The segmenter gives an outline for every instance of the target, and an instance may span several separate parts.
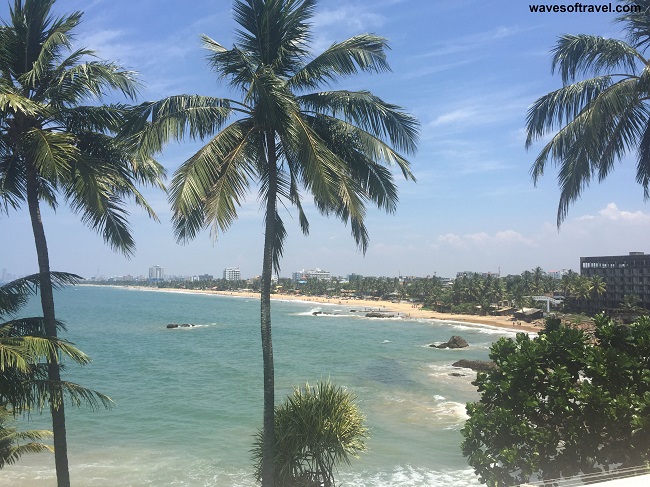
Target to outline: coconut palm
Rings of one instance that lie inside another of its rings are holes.
[[[52,432],[40,430],[20,431],[8,425],[9,421],[17,414],[21,414],[33,409],[42,410],[51,397],[56,405],[63,400],[61,394],[67,395],[72,402],[78,404],[85,402],[93,406],[102,404],[108,407],[111,402],[108,397],[70,382],[52,383],[48,378],[47,361],[65,356],[80,364],[87,364],[90,359],[70,343],[59,338],[44,336],[44,320],[38,316],[30,318],[15,318],[0,324],[0,469],[6,464],[15,463],[22,454],[52,450],[51,446],[40,443],[40,440],[50,437]],[[40,285],[39,275],[31,275],[0,286],[0,320],[20,310],[29,296],[36,293]],[[70,274],[52,272],[53,285],[58,286],[76,282],[78,277]]]
[[[271,331],[270,292],[272,270],[279,270],[286,230],[278,206],[295,207],[301,230],[307,235],[310,225],[302,203],[304,193],[312,195],[317,210],[324,215],[332,215],[349,224],[353,237],[363,252],[368,248],[368,234],[364,222],[366,204],[371,203],[388,212],[396,210],[397,188],[388,166],[396,165],[406,179],[414,179],[408,162],[398,151],[411,154],[416,150],[418,122],[398,107],[385,102],[367,91],[318,90],[357,72],[381,72],[389,69],[386,58],[387,39],[371,34],[364,34],[333,44],[319,56],[310,57],[310,19],[314,16],[315,0],[235,0],[233,10],[238,27],[235,45],[229,50],[207,36],[202,37],[211,68],[241,94],[241,100],[198,96],[176,96],[142,106],[130,129],[142,128],[142,150],[146,154],[161,150],[165,142],[188,135],[193,138],[210,138],[207,144],[180,166],[171,183],[170,197],[174,212],[174,224],[177,238],[184,242],[211,225],[214,236],[226,230],[237,217],[237,209],[253,184],[257,184],[265,221],[261,298],[261,326],[264,374],[264,430],[266,450],[262,477],[264,486],[271,486],[274,400],[274,375]],[[152,123],[143,125],[148,116]]]
[[[40,280],[40,293],[46,336],[56,339],[57,331],[48,250],[40,208],[41,201],[54,208],[63,198],[88,226],[100,232],[112,247],[130,254],[135,246],[128,225],[124,198],[131,197],[151,215],[156,216],[136,188],[136,183],[153,183],[161,185],[162,167],[152,160],[132,157],[134,146],[125,138],[112,136],[122,124],[125,106],[83,106],[84,102],[98,98],[110,90],[117,90],[129,97],[135,96],[137,86],[133,74],[112,63],[91,59],[93,52],[86,49],[71,50],[72,31],[80,22],[81,12],[55,18],[50,11],[55,0],[15,0],[8,19],[0,27],[0,207],[6,212],[27,203],[36,247]],[[58,486],[69,486],[64,405],[51,403]],[[48,376],[53,385],[61,382],[58,361],[50,356]]]
[[[632,152],[637,152],[636,181],[643,186],[645,198],[650,197],[650,107],[649,103],[650,65],[646,52],[650,44],[650,25],[648,21],[650,0],[622,0],[629,7],[639,6],[640,10],[617,17],[617,21],[624,23],[627,34],[627,41],[588,35],[565,35],[560,37],[553,51],[552,70],[560,73],[564,87],[538,98],[528,111],[526,148],[549,133],[555,133],[538,155],[530,170],[535,184],[542,175],[549,160],[559,166],[558,182],[561,192],[557,215],[558,227],[566,216],[570,206],[594,178],[601,182],[614,167],[614,163]]]
[[[274,486],[291,487],[331,487],[335,486],[334,471],[340,463],[350,464],[350,459],[366,449],[365,440],[368,436],[368,431],[364,425],[365,419],[355,402],[355,397],[349,392],[339,386],[334,385],[328,381],[312,387],[308,384],[303,388],[298,388],[276,409],[275,420],[275,477]],[[261,474],[263,453],[263,436],[261,431],[257,436],[253,450],[258,478]]]
[[[591,296],[597,300],[606,292],[606,284],[604,280],[600,275],[594,275],[589,278],[589,289]]]

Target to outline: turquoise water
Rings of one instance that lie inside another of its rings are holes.
[[[66,322],[68,331],[63,334],[93,358],[93,363],[85,367],[70,365],[64,377],[107,394],[117,403],[112,410],[68,409],[68,443],[73,486],[124,486],[254,486],[249,452],[254,434],[261,423],[262,380],[258,301],[253,299],[82,286],[57,292],[57,316]],[[272,307],[276,374],[276,402],[280,402],[297,385],[329,378],[355,392],[371,432],[368,451],[339,473],[338,480],[346,486],[454,486],[479,485],[460,452],[460,429],[465,418],[464,403],[478,397],[472,385],[473,372],[460,369],[467,376],[453,377],[451,363],[462,358],[486,359],[491,342],[508,333],[491,328],[426,320],[370,319],[351,312],[348,306],[316,306],[311,303],[273,301]],[[12,487],[55,486],[53,458],[50,454],[26,455],[19,464],[0,470],[0,484]],[[464,350],[439,350],[428,347],[428,343],[445,341],[453,334],[461,334],[471,345]],[[29,428],[48,427],[47,417],[34,416]],[[175,322],[202,325],[184,329],[166,329],[165,324]],[[24,314],[39,313],[35,301]],[[312,315],[313,310],[325,310],[334,314]]]

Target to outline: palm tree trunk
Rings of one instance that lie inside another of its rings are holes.
[[[35,169],[32,164],[28,163],[27,168],[26,182],[27,198],[39,266],[40,293],[46,337],[57,337],[53,290],[50,274],[49,258],[46,238],[41,217],[38,196],[38,183]],[[53,388],[50,394],[50,405],[52,421],[55,462],[58,487],[70,487],[70,479],[67,454],[67,444],[64,407],[61,391]],[[48,362],[48,378],[51,383],[60,383],[60,369],[57,357],[49,357]]]
[[[273,132],[267,132],[266,138],[267,152],[267,160],[269,175],[269,184],[266,205],[265,233],[263,263],[261,283],[261,334],[263,357],[264,383],[263,440],[262,481],[262,487],[273,487],[274,482],[274,371],[271,326],[271,316],[270,297],[275,235],[276,227],[277,168],[276,164],[275,141]]]

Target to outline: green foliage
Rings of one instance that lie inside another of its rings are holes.
[[[39,442],[42,440],[51,437],[51,432],[42,430],[19,431],[14,427],[8,425],[15,420],[11,411],[0,403],[0,470],[6,465],[16,463],[23,454],[30,453],[36,453],[46,451],[52,451],[52,448],[48,445]]]
[[[5,322],[0,322],[0,405],[10,406],[13,411],[18,414],[35,409],[40,411],[49,404],[59,405],[65,398],[72,404],[78,406],[85,403],[92,408],[112,406],[112,402],[109,397],[71,382],[63,381],[53,381],[48,378],[48,363],[62,364],[64,357],[78,364],[83,365],[90,363],[90,358],[68,341],[57,337],[46,336],[43,317],[15,317]],[[39,282],[39,275],[31,275],[0,286],[0,319],[17,312],[25,303],[28,296],[36,294]],[[51,277],[58,287],[70,283],[77,282],[78,276],[61,272],[52,272]],[[57,326],[62,327],[62,323],[58,322]]]
[[[515,339],[502,338],[491,347],[490,357],[498,366],[491,373],[479,373],[475,383],[481,396],[480,401],[466,405],[470,417],[462,431],[464,438],[461,450],[482,481],[491,486],[505,486],[523,483],[534,477],[546,480],[592,473],[604,470],[643,465],[650,457],[650,320],[644,318],[629,326],[618,325],[605,316],[597,316],[594,343],[581,330],[562,325],[555,321],[547,323],[546,329],[535,338],[519,333]]]
[[[299,487],[334,486],[334,469],[343,462],[349,464],[350,459],[366,449],[365,440],[368,436],[368,431],[364,425],[364,417],[355,403],[355,397],[350,393],[339,386],[335,386],[328,381],[312,387],[308,384],[303,388],[295,389],[293,394],[275,410],[275,441],[274,454],[276,486]],[[261,477],[262,455],[262,432],[257,435],[253,451],[258,479]]]

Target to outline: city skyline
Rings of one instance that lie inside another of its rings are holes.
[[[558,197],[555,169],[551,166],[536,188],[532,184],[529,171],[540,145],[524,150],[526,109],[540,96],[561,86],[560,77],[551,75],[549,54],[559,35],[585,33],[621,38],[621,26],[613,23],[614,13],[530,13],[527,3],[500,4],[473,0],[420,2],[411,0],[386,0],[373,3],[319,1],[314,20],[314,53],[358,33],[373,32],[389,38],[388,60],[393,72],[345,79],[336,88],[369,89],[387,101],[402,106],[421,120],[422,129],[419,153],[411,159],[418,183],[407,183],[397,177],[400,201],[394,216],[370,208],[366,220],[371,242],[365,257],[356,249],[348,229],[337,221],[319,216],[311,200],[302,202],[311,222],[310,236],[301,235],[295,211],[282,209],[289,234],[280,275],[290,275],[294,269],[322,267],[337,275],[354,272],[364,275],[425,275],[453,276],[463,270],[517,274],[537,266],[547,269],[578,268],[580,256],[627,254],[631,251],[645,251],[650,215],[641,187],[635,182],[633,155],[622,162],[603,184],[592,184],[571,209],[559,232],[555,224]],[[230,48],[235,27],[230,2],[195,1],[190,9],[174,2],[108,0],[58,0],[55,12],[85,11],[74,46],[95,49],[101,58],[113,60],[139,71],[143,86],[139,102],[181,93],[236,96],[207,69],[198,34],[205,33]],[[130,218],[138,250],[131,260],[113,252],[62,204],[56,214],[47,208],[42,211],[53,269],[91,277],[97,273],[130,274],[159,263],[167,274],[219,274],[235,262],[245,277],[261,274],[263,221],[254,187],[230,230],[213,244],[208,230],[183,247],[174,241],[166,195],[148,188],[143,191],[162,222],[154,223],[141,210],[133,209]],[[26,207],[0,215],[0,267],[17,276],[36,272],[37,264]],[[171,144],[159,158],[170,174],[199,146],[195,143]],[[7,4],[1,4],[0,17],[7,19]]]

